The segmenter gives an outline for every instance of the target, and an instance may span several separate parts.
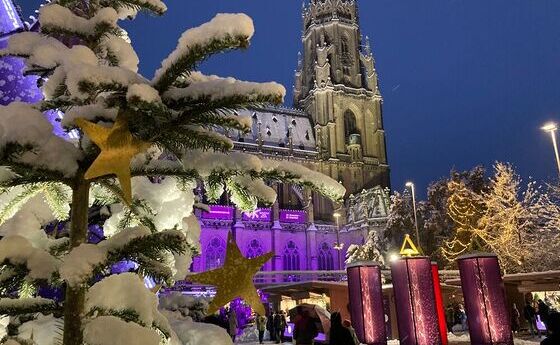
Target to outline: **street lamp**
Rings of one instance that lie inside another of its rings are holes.
[[[338,269],[342,271],[342,265],[341,252],[344,247],[344,244],[340,242],[340,230],[339,219],[342,215],[338,212],[335,212],[333,215],[336,221],[336,230],[337,241],[334,245],[334,249],[337,250],[338,256],[337,254],[338,260]]]
[[[418,224],[416,207],[415,196],[415,186],[413,182],[406,182],[405,186],[411,189],[412,197],[413,208],[416,237],[417,244],[420,248],[421,247],[420,242],[419,231]]]
[[[549,132],[551,136],[554,149],[555,153],[557,166],[559,174],[560,174],[560,157],[557,144],[555,131],[556,132],[558,128],[556,123],[552,122],[545,124],[541,129],[546,132]]]

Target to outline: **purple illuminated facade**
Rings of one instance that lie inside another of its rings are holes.
[[[42,97],[41,91],[37,88],[37,77],[33,76],[28,77],[24,77],[22,72],[24,67],[24,63],[22,59],[10,57],[4,57],[0,59],[0,105],[6,105],[12,102],[17,101],[32,103],[40,101]],[[15,33],[27,30],[18,13],[12,1],[13,0],[0,0],[0,49],[6,48],[8,39]]]
[[[478,345],[513,345],[513,338],[509,315],[506,303],[505,291],[501,275],[499,263],[497,257],[492,254],[480,254],[475,256],[471,255],[460,257],[458,261],[460,273],[471,342]]]
[[[382,290],[381,273],[381,268],[378,263],[368,262],[358,262],[347,267],[349,300],[352,325],[361,343],[369,345],[387,345],[384,305],[384,299]]]
[[[243,213],[230,206],[210,206],[210,212],[200,212],[198,216],[201,227],[201,241],[202,254],[194,258],[192,271],[199,272],[221,267],[225,257],[227,234],[231,231],[243,254],[247,257],[255,257],[271,251],[276,253],[275,257],[264,265],[263,271],[335,270],[338,265],[338,259],[337,252],[333,247],[336,242],[336,226],[325,224],[321,225],[308,222],[308,216],[305,211],[293,210],[280,210],[276,204],[272,209],[264,208],[258,209],[252,213]],[[364,242],[364,232],[343,230],[340,234],[342,242],[346,244],[345,249],[351,244],[360,244]],[[288,280],[297,278],[282,276],[274,279]],[[340,257],[344,260],[345,250]]]
[[[438,322],[438,318],[432,276],[432,272],[431,261],[426,257],[412,257],[399,259],[391,264],[391,270],[397,315],[398,326],[400,342],[403,345],[441,345],[441,340]]]

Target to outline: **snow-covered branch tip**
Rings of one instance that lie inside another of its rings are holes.
[[[247,47],[251,38],[254,33],[254,26],[251,18],[244,14],[218,14],[211,21],[200,26],[185,31],[179,40],[176,48],[162,63],[161,68],[156,71],[154,78],[152,82],[155,88],[162,92],[168,90],[179,77],[192,71],[196,65],[213,54],[227,50]]]

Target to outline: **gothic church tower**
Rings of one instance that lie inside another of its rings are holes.
[[[299,56],[298,67],[294,89],[294,100],[295,106],[304,110],[311,117],[315,129],[316,141],[320,159],[332,163],[336,162],[336,172],[330,167],[330,175],[343,182],[349,193],[355,193],[378,185],[389,187],[389,168],[387,160],[382,114],[382,98],[379,88],[374,58],[367,37],[363,43],[360,32],[357,0],[310,0],[303,7],[303,56]]]

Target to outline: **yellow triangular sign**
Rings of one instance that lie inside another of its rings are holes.
[[[420,255],[420,253],[408,234],[406,234],[404,240],[403,244],[399,253],[403,256],[412,257],[410,256]]]

